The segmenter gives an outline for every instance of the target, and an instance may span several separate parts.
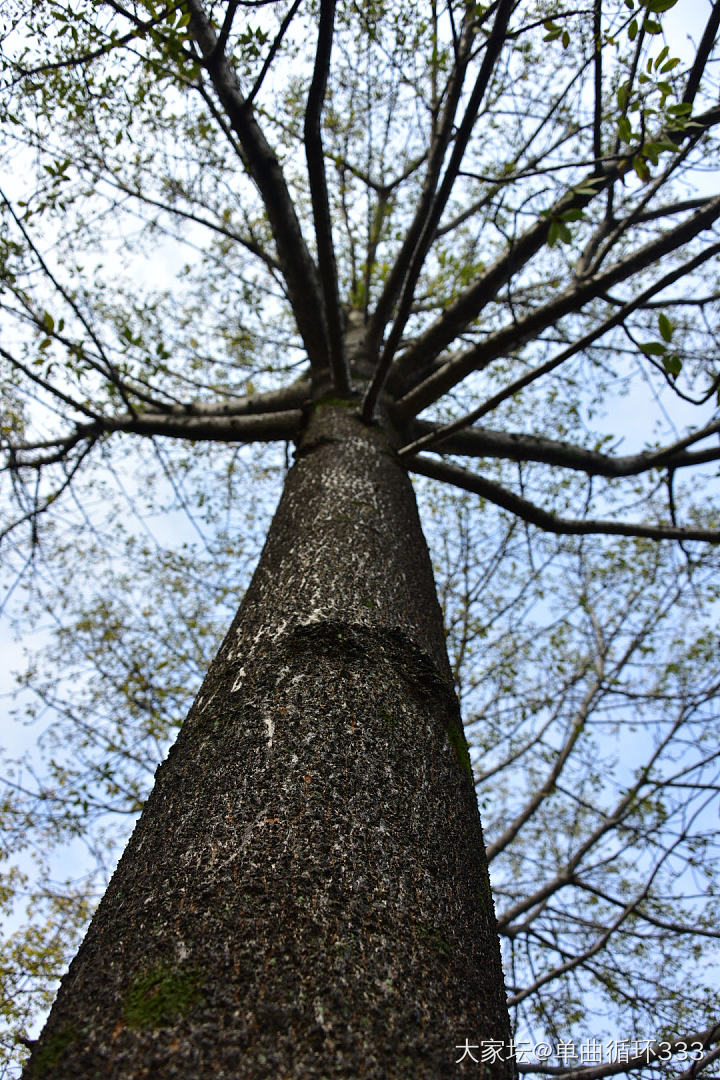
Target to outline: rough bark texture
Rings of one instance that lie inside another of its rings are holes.
[[[510,1077],[510,1065],[455,1064],[458,1043],[509,1038],[497,934],[468,756],[450,676],[432,573],[408,477],[381,431],[365,427],[348,408],[327,404],[314,408],[249,591],[168,759],[158,770],[156,785],[70,971],[24,1076],[57,1080],[184,1078],[188,1080],[383,1078]]]

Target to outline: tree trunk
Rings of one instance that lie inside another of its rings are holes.
[[[455,1064],[459,1045],[509,1037],[496,929],[470,764],[453,689],[432,572],[409,480],[382,431],[363,426],[348,408],[326,403],[314,408],[248,593],[167,760],[157,771],[156,785],[69,972],[25,1076],[70,1080],[184,1078],[189,1080],[385,1078],[511,1077],[511,1064]]]

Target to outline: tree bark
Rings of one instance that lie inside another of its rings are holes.
[[[190,1080],[369,1078],[512,1077],[511,1064],[455,1063],[465,1042],[509,1038],[499,946],[470,764],[453,687],[430,563],[409,479],[384,433],[363,425],[349,408],[321,403],[312,410],[252,584],[170,754],[69,972],[24,1076],[62,1080],[186,1078]]]

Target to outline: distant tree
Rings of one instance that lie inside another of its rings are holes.
[[[690,57],[662,29],[674,0],[596,0],[585,10],[541,2],[353,4],[51,2],[6,4],[1,18],[3,157],[0,289],[7,607],[19,624],[50,622],[51,638],[22,678],[29,719],[52,718],[39,755],[8,768],[3,806],[6,910],[29,895],[28,924],[5,939],[3,1015],[20,1039],[85,921],[126,822],[146,806],[26,1066],[27,1077],[429,1077],[515,1073],[509,1040],[550,1041],[554,1055],[520,1055],[520,1072],[595,1078],[664,1068],[689,1080],[720,1057],[715,987],[697,971],[716,946],[718,760],[717,513],[720,194],[711,189],[720,115],[714,71],[720,2],[707,7]],[[30,885],[24,851],[49,873],[48,851],[76,836],[88,845],[98,877]],[[246,597],[200,687],[223,620],[244,590]],[[434,561],[437,592],[408,474],[414,473]],[[267,502],[282,481],[283,495],[260,553]],[[617,452],[627,428],[642,428],[628,453]],[[152,772],[182,725],[149,797]],[[505,945],[506,1005],[496,929]],[[474,790],[486,819],[487,860]],[[614,421],[619,401],[633,419]]]

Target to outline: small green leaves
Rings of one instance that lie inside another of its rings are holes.
[[[550,19],[542,23],[546,31],[543,41],[547,42],[559,39],[564,49],[567,49],[571,40],[569,31],[561,27]]]
[[[560,220],[564,222],[575,222],[582,219],[584,215],[582,210],[578,208],[571,208],[561,213]]]
[[[651,359],[655,357],[661,360],[663,368],[667,375],[674,379],[679,375],[682,369],[682,361],[677,354],[669,352],[668,347],[672,340],[675,326],[665,313],[659,313],[658,318],[658,328],[662,341],[649,341],[638,345],[643,354]]]
[[[603,177],[594,177],[584,180],[579,186],[574,189],[575,193],[580,195],[593,196],[597,195],[597,188],[605,182]]]
[[[665,45],[654,61],[654,67],[656,71],[658,68],[669,53],[669,47]]]
[[[259,27],[253,28],[248,27],[238,38],[238,44],[242,47],[245,57],[249,59],[254,59],[259,58],[261,46],[264,45],[268,38],[268,33]]]

